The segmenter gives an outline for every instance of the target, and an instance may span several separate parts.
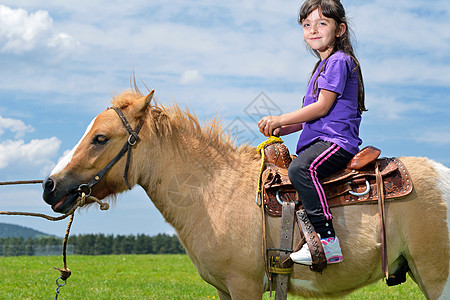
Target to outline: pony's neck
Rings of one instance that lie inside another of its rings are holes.
[[[138,184],[144,188],[155,205],[167,221],[176,229],[180,236],[182,231],[192,229],[193,223],[198,226],[199,218],[203,218],[207,215],[213,201],[215,201],[214,190],[224,184],[224,181],[236,181],[236,185],[241,177],[252,176],[252,174],[241,174],[242,165],[254,163],[253,169],[257,169],[258,157],[254,148],[246,147],[238,148],[221,140],[221,144],[214,143],[214,139],[208,140],[204,135],[196,134],[186,128],[173,128],[170,135],[159,139],[156,145],[150,146],[147,153],[151,157],[139,159],[147,165],[140,168],[145,172],[141,174]]]

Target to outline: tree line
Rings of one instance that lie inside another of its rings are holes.
[[[135,235],[117,235],[91,234],[78,235],[70,236],[68,243],[68,254],[91,255],[133,254],[179,254],[186,253],[184,249],[176,235],[159,234],[155,236],[148,236],[143,234]],[[62,239],[54,237],[36,238],[10,237],[6,238],[0,238],[0,256],[19,256],[26,255],[30,256],[39,255],[60,255],[62,250]]]

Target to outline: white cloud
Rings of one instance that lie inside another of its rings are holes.
[[[53,35],[48,39],[47,46],[53,48],[67,49],[71,49],[72,47],[80,45],[79,44],[79,42],[74,38],[68,34],[66,33],[58,33]]]
[[[399,100],[393,96],[380,96],[370,95],[366,100],[366,101],[370,114],[367,114],[368,118],[378,120],[391,121],[398,120],[404,118],[406,114],[410,114],[412,112],[430,112],[431,108],[430,108],[423,104],[416,102],[403,102]]]
[[[362,62],[363,71],[367,76],[367,82],[391,83],[423,85],[441,85],[448,86],[450,82],[450,64],[447,58],[450,48],[450,1],[437,0],[431,5],[425,1],[403,1],[378,0],[359,3],[349,3],[348,11],[351,22],[350,26],[355,33],[357,44],[357,51]]]
[[[429,144],[439,145],[443,145],[450,144],[450,128],[430,128],[416,132],[410,137],[414,140],[418,142]]]
[[[435,63],[429,60],[425,57],[416,57],[412,55],[406,55],[397,57],[393,56],[388,56],[384,58],[375,59],[367,56],[360,61],[362,65],[365,83],[397,84],[401,85],[424,86],[446,86],[450,85],[450,64],[443,61],[440,63]]]
[[[187,70],[181,74],[180,83],[184,85],[195,84],[201,83],[203,81],[203,77],[202,76],[198,70]]]
[[[351,9],[347,9],[353,17],[351,25],[356,25],[353,29],[356,33],[357,39],[366,42],[371,42],[372,45],[383,47],[379,49],[371,49],[375,52],[380,51],[400,52],[401,51],[420,51],[433,49],[433,51],[442,54],[446,54],[446,51],[450,46],[442,43],[450,38],[450,32],[441,29],[448,27],[448,19],[450,15],[450,5],[447,0],[441,1],[436,1],[432,7],[425,1],[403,1],[402,5],[399,1],[379,0],[366,2],[356,4],[352,3]]]
[[[53,164],[53,158],[56,156],[62,142],[56,137],[44,139],[34,139],[27,143],[22,140],[7,140],[0,143],[0,169],[8,166],[15,165],[37,166],[41,167]]]
[[[26,132],[33,132],[34,130],[33,126],[26,125],[23,121],[15,119],[7,118],[3,118],[0,114],[0,135],[1,135],[7,130],[11,131],[16,133],[16,138],[20,138],[24,136]]]
[[[18,54],[41,48],[56,48],[69,49],[79,43],[67,33],[58,33],[54,31],[53,24],[53,20],[47,11],[39,10],[33,13],[29,13],[23,9],[13,9],[4,5],[0,5],[0,52],[7,53],[13,53]]]

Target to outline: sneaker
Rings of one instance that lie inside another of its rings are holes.
[[[324,249],[325,255],[327,259],[327,263],[330,264],[338,263],[344,260],[341,251],[339,239],[336,237],[330,237],[328,238],[320,239]],[[310,252],[307,244],[305,243],[299,251],[290,254],[291,259],[296,263],[307,265],[312,265],[312,260]]]

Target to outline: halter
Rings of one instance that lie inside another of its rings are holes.
[[[130,135],[129,136],[126,142],[120,151],[105,167],[92,177],[88,184],[81,184],[75,192],[84,192],[86,195],[86,197],[90,196],[92,190],[92,186],[98,183],[115,164],[127,153],[127,159],[125,168],[124,173],[124,178],[127,188],[131,190],[131,187],[128,180],[128,173],[130,161],[131,151],[131,147],[135,145],[140,139],[138,136],[138,134],[142,127],[143,123],[142,118],[134,130],[132,128],[123,113],[120,109],[115,107],[111,107],[117,114],[121,120],[124,126]]]

